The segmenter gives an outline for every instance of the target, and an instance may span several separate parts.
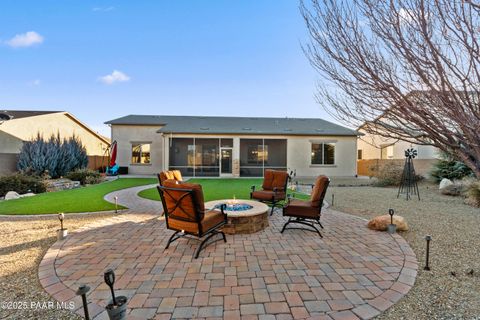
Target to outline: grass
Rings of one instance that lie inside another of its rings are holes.
[[[96,185],[69,190],[39,194],[33,197],[24,198],[0,202],[0,214],[5,215],[52,214],[62,212],[66,213],[103,211],[115,209],[115,205],[104,200],[103,197],[107,194],[114,191],[137,186],[155,183],[157,179],[149,178],[121,178],[110,182],[106,182]],[[118,208],[125,208],[120,206]]]
[[[238,199],[249,199],[250,197],[251,186],[255,185],[256,189],[261,189],[263,179],[227,179],[223,178],[221,179],[190,179],[188,182],[201,184],[203,189],[205,202],[206,201],[225,199],[230,199],[234,197]],[[142,191],[137,194],[141,197],[152,200],[160,201],[158,192],[156,188],[150,188]],[[299,193],[295,193],[295,197],[301,199],[308,199],[309,196]],[[288,194],[293,194],[290,190]]]

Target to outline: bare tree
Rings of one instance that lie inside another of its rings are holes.
[[[456,157],[470,167],[480,179],[480,107],[479,103],[480,77],[480,3],[472,0],[303,0],[300,8],[310,35],[310,41],[303,48],[311,63],[324,79],[318,86],[317,101],[337,119],[347,125],[362,126],[367,132],[420,144],[432,145]]]

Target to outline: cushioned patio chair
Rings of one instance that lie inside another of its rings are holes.
[[[218,229],[227,223],[227,216],[224,211],[224,204],[219,209],[205,210],[203,192],[200,184],[185,183],[177,184],[176,180],[169,179],[164,181],[162,186],[157,186],[162,202],[164,210],[167,229],[176,231],[169,239],[165,249],[168,249],[171,243],[178,239],[187,235],[191,235],[200,239],[205,237],[196,250],[194,254],[195,259],[198,258],[200,252],[209,239],[217,234],[221,234],[223,238],[224,242],[226,242],[225,234]]]
[[[181,172],[178,170],[166,170],[168,171],[163,171],[158,174],[157,175],[158,180],[160,185],[163,185],[163,181],[171,179],[177,181],[182,182],[183,180]]]
[[[251,191],[250,198],[253,199],[270,204],[272,205],[271,215],[273,214],[275,206],[278,206],[281,201],[286,199],[287,185],[288,181],[290,177],[286,171],[270,170],[265,170],[263,183],[262,186],[262,190],[256,191],[253,185]]]
[[[316,222],[323,230],[323,226],[320,221],[322,206],[325,195],[330,181],[328,177],[324,176],[318,176],[313,187],[310,201],[304,201],[296,199],[291,199],[289,198],[287,203],[283,209],[283,215],[289,217],[289,219],[284,225],[281,232],[282,233],[287,229],[301,229],[316,232],[322,237],[323,237],[319,230],[315,227]],[[301,227],[288,227],[286,226],[293,223],[300,224],[310,227],[309,228]]]

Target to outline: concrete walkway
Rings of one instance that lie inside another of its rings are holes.
[[[118,197],[118,203],[123,206],[129,208],[123,213],[131,213],[154,214],[159,215],[163,211],[161,202],[147,199],[138,196],[138,193],[143,190],[155,187],[157,184],[151,184],[119,190],[105,195],[104,199],[109,202],[115,203],[115,197]]]

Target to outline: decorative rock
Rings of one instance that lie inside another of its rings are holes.
[[[374,218],[368,222],[368,228],[373,230],[382,231],[386,231],[387,229],[388,224],[390,224],[391,220],[390,216],[388,215],[383,215]],[[407,231],[408,229],[408,225],[406,221],[403,217],[394,214],[393,218],[393,222],[397,227],[397,231]]]
[[[4,200],[6,200],[19,199],[20,197],[20,196],[17,192],[13,191],[8,191],[10,192],[7,192],[4,198]]]
[[[63,178],[59,179],[51,180],[46,180],[46,186],[47,192],[52,192],[72,189],[80,187],[80,182],[78,181],[73,181],[69,179]]]
[[[450,180],[446,178],[443,178],[440,183],[439,186],[439,190],[441,190],[451,185],[453,185],[453,182]]]
[[[21,198],[25,197],[29,197],[37,195],[34,193],[29,192],[29,193],[24,194],[20,195]]]

